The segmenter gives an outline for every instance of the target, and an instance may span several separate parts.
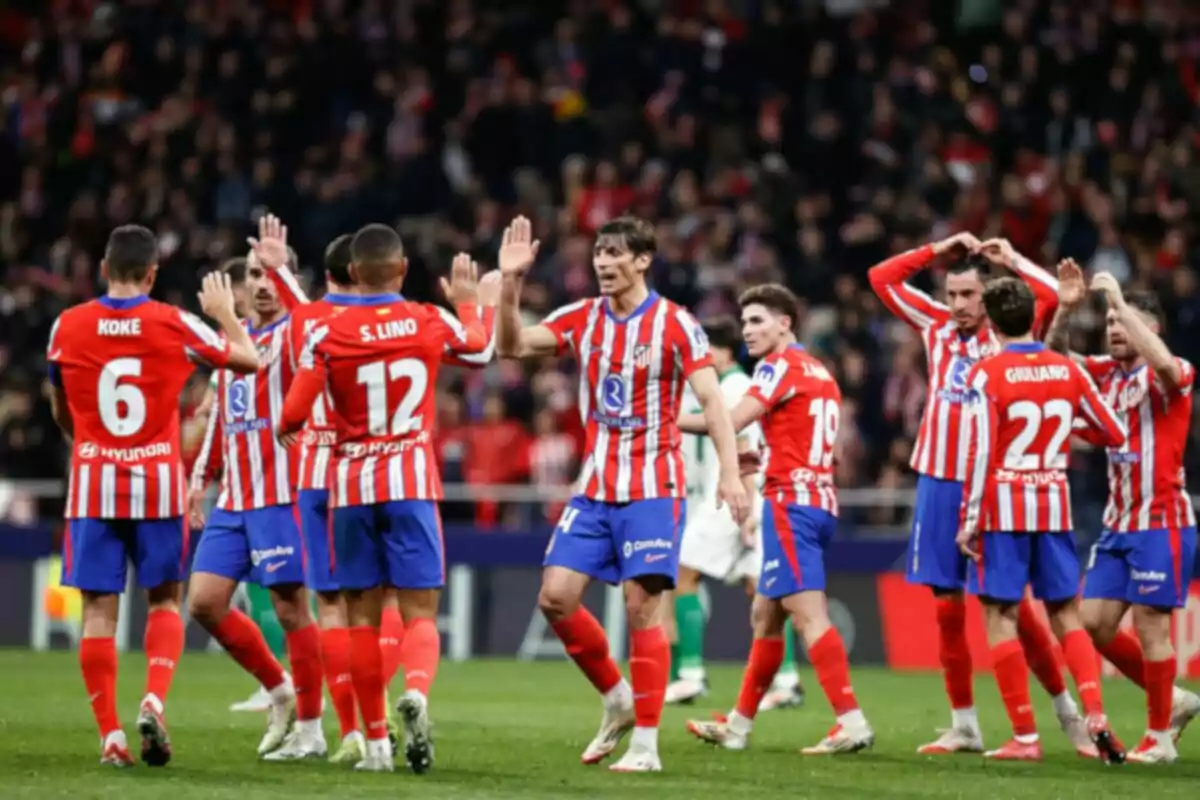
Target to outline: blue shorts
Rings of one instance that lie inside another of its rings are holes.
[[[1164,528],[1122,533],[1105,530],[1092,548],[1085,580],[1084,597],[1088,599],[1112,599],[1145,606],[1164,608],[1180,608],[1186,606],[1197,544],[1197,529],[1191,527],[1172,530]]]
[[[337,583],[345,590],[362,590],[385,586],[407,589],[435,589],[444,586],[444,554],[440,516],[436,502],[425,500],[405,500],[333,509],[332,520]]]
[[[304,548],[305,584],[310,590],[318,592],[336,592],[340,588],[333,574],[334,563],[331,540],[331,522],[328,489],[301,490],[298,494],[297,508],[300,520],[300,529]]]
[[[784,505],[768,499],[764,504],[762,527],[763,565],[758,584],[758,593],[771,599],[778,599],[806,591],[826,591],[824,552],[837,529],[837,518],[823,509],[789,504]]]
[[[957,481],[939,479],[921,475],[918,479],[912,528],[907,555],[906,575],[908,582],[948,590],[959,591],[965,586],[968,560],[956,543],[964,485]]]
[[[1060,602],[1077,597],[1080,585],[1080,565],[1073,532],[1012,533],[1004,532],[986,532],[979,537],[982,549],[981,559],[968,570],[967,590],[972,594],[1007,603],[1017,603],[1023,599],[1027,585],[1031,586],[1035,599],[1051,602]]]
[[[149,589],[171,582],[181,581],[185,578],[188,532],[182,516],[151,520],[129,520],[86,518],[68,520],[64,541],[62,583],[83,591],[107,594],[119,594],[126,590],[128,563],[133,561],[138,585],[142,588]]]
[[[679,545],[686,520],[686,501],[681,498],[659,498],[620,503],[608,503],[577,495],[570,500],[552,534],[543,563],[546,567],[563,567],[613,585],[636,578],[650,576],[665,576],[673,587],[678,574]]]
[[[250,581],[264,587],[287,584],[300,584],[304,582],[303,549],[294,505],[277,505],[264,508],[238,512],[216,509],[212,511],[197,548],[192,567],[193,571],[213,574],[239,581]]]

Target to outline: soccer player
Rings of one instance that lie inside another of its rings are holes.
[[[735,439],[703,330],[686,311],[651,291],[645,281],[656,247],[655,233],[647,222],[623,216],[600,227],[592,255],[601,297],[579,300],[554,312],[540,324],[523,328],[519,305],[523,279],[538,254],[528,219],[517,217],[505,231],[499,257],[503,286],[497,321],[497,351],[511,358],[545,357],[572,350],[580,369],[579,411],[587,430],[587,448],[579,483],[580,491],[565,508],[548,545],[539,597],[539,606],[571,657],[603,697],[604,713],[600,729],[581,757],[584,764],[596,764],[608,757],[632,727],[630,749],[611,769],[623,772],[661,771],[657,736],[670,669],[669,645],[658,615],[662,597],[676,579],[680,535],[686,518],[685,478],[676,423],[684,381],[689,382],[708,422],[720,462],[717,503],[728,503],[739,525],[749,514],[749,499],[742,484]],[[581,604],[582,594],[593,579],[623,585],[631,637],[631,690],[611,655],[602,626]]]
[[[195,522],[203,521],[200,506],[207,483],[220,474],[222,490],[195,552],[188,595],[190,613],[271,695],[267,729],[257,749],[262,757],[280,747],[296,719],[296,734],[308,756],[323,757],[327,751],[320,723],[322,674],[319,631],[314,621],[303,582],[303,548],[295,515],[296,460],[292,451],[276,441],[272,431],[294,373],[289,345],[290,308],[307,300],[287,267],[286,228],[268,214],[260,223],[260,239],[251,239],[252,255],[247,262],[247,289],[252,301],[246,326],[263,362],[259,372],[243,377],[221,370],[204,443],[194,468],[188,509]],[[294,678],[288,675],[270,650],[258,625],[230,605],[239,582],[248,579],[268,589],[279,621],[284,630]]]
[[[1108,356],[1077,358],[1099,384],[1101,394],[1113,404],[1129,430],[1126,444],[1107,449],[1109,496],[1101,537],[1092,549],[1084,589],[1083,620],[1101,653],[1129,678],[1148,692],[1148,733],[1128,755],[1133,762],[1172,763],[1177,757],[1175,742],[1186,725],[1200,712],[1200,696],[1174,686],[1178,664],[1170,636],[1172,612],[1186,604],[1196,545],[1195,513],[1187,492],[1183,458],[1190,427],[1194,366],[1171,354],[1161,337],[1162,311],[1154,295],[1135,292],[1126,297],[1110,273],[1095,274],[1091,287],[1106,297]],[[1082,272],[1072,260],[1059,264],[1060,308],[1046,340],[1050,346],[1066,352],[1066,319],[1087,297]],[[1119,630],[1119,623],[1131,607],[1136,635]]]
[[[235,317],[229,283],[220,276],[206,277],[200,296],[201,306],[222,328],[224,340],[191,313],[148,299],[158,271],[157,239],[149,229],[132,225],[116,228],[109,237],[100,271],[108,286],[106,295],[63,312],[53,326],[48,345],[52,415],[73,445],[67,501],[62,583],[80,589],[84,607],[79,656],[85,684],[101,737],[101,764],[123,767],[133,765],[116,709],[117,654],[114,642],[120,595],[126,588],[127,563],[133,561],[139,586],[147,590],[149,607],[145,639],[147,677],[137,722],[142,739],[142,760],[153,766],[165,765],[172,755],[164,717],[164,705],[185,641],[180,611],[188,536],[184,520],[184,475],[181,456],[179,396],[197,363],[251,373],[259,366],[256,351]]]
[[[387,225],[367,225],[352,239],[352,271],[359,294],[341,298],[347,307],[318,325],[308,337],[295,384],[288,395],[277,434],[284,443],[294,438],[312,412],[315,400],[324,393],[335,412],[337,435],[329,470],[336,581],[344,597],[349,624],[351,678],[366,730],[365,756],[355,767],[363,771],[393,771],[393,753],[387,730],[379,630],[386,586],[396,589],[405,623],[406,690],[397,706],[404,723],[406,761],[414,772],[426,772],[434,759],[427,700],[441,653],[436,617],[445,574],[437,502],[442,494],[433,444],[436,380],[445,352],[480,353],[488,344],[476,307],[478,289],[471,257],[461,253],[453,262],[450,280],[442,284],[459,317],[435,306],[407,301],[399,293],[408,266],[399,236]]]
[[[760,358],[750,390],[730,412],[736,431],[760,420],[766,455],[763,519],[763,566],[751,612],[754,637],[737,702],[728,716],[718,721],[690,721],[687,729],[701,739],[735,750],[745,749],[756,713],[784,657],[783,634],[790,620],[804,640],[819,681],[836,716],[836,724],[820,742],[801,751],[808,755],[845,754],[871,747],[875,736],[858,704],[850,682],[848,659],[843,641],[828,617],[823,554],[837,528],[838,500],[832,469],[839,426],[841,394],[837,382],[822,363],[797,343],[794,331],[799,319],[797,298],[787,289],[775,283],[748,289],[740,298],[745,339],[751,355]],[[680,419],[681,429],[702,434],[706,427],[699,415],[687,415]]]
[[[1069,440],[1076,419],[1081,419],[1102,443],[1116,448],[1125,443],[1125,428],[1101,396],[1088,374],[1070,359],[1034,341],[1035,299],[1027,284],[1008,276],[988,283],[982,301],[1004,350],[973,367],[969,375],[968,481],[962,507],[958,541],[963,553],[975,561],[968,571],[968,590],[983,602],[994,675],[1013,727],[1014,739],[984,756],[1000,760],[1040,760],[1042,756],[1029,695],[1027,663],[1017,633],[1018,607],[1030,585],[1034,596],[1044,602],[1085,709],[1088,729],[1101,758],[1108,763],[1124,762],[1125,752],[1109,728],[1102,704],[1098,657],[1080,618],[1078,593],[1080,568],[1074,540],[1068,482]]]
[[[682,442],[690,515],[681,545],[679,574],[672,602],[663,606],[669,627],[673,624],[677,646],[672,653],[672,671],[678,675],[667,687],[665,702],[687,704],[708,693],[702,653],[707,618],[699,594],[702,575],[723,582],[744,584],[748,595],[753,596],[762,563],[759,535],[762,502],[757,472],[743,476],[744,486],[752,498],[753,513],[739,528],[725,509],[716,509],[716,491],[719,475],[715,447],[708,436],[685,434]],[[743,344],[738,322],[731,318],[719,318],[702,323],[712,354],[724,402],[728,408],[734,408],[751,387],[751,380],[738,364],[736,353]],[[771,691],[763,699],[763,710],[802,704],[803,694],[792,651],[793,637],[785,631],[785,656]],[[738,451],[758,451],[761,437],[757,425],[750,425],[738,437]],[[686,413],[700,410],[690,388],[685,388],[682,408]]]
[[[1011,270],[1031,287],[1036,299],[1034,331],[1044,331],[1057,302],[1055,278],[1014,252],[1004,239],[980,243],[971,233],[962,233],[894,257],[870,269],[869,282],[886,307],[920,334],[926,351],[928,379],[926,404],[911,463],[918,474],[917,495],[907,559],[908,582],[929,586],[935,597],[940,659],[952,712],[951,726],[934,741],[919,748],[926,755],[983,751],[982,735],[974,703],[973,668],[966,635],[966,607],[964,601],[967,561],[955,543],[964,482],[968,467],[964,408],[968,392],[965,377],[977,362],[999,351],[997,336],[988,322],[982,303],[983,278],[991,262]],[[1066,686],[1051,634],[1028,601],[1019,606],[1019,632],[1031,669],[1051,697],[1061,726],[1079,753],[1090,756],[1096,755],[1083,719]],[[906,282],[941,256],[950,256],[945,284],[948,305],[938,302]]]

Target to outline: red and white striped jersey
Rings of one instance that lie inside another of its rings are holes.
[[[326,393],[322,392],[316,400],[301,437],[297,490],[327,490],[329,486],[329,469],[336,440],[337,425],[330,418],[329,403]],[[291,352],[298,356],[302,353],[306,339],[316,325],[348,307],[346,298],[354,296],[328,293],[322,299],[297,307],[292,314],[291,332],[292,340]],[[448,349],[443,359],[444,364],[479,369],[491,361],[495,348],[494,335],[495,307],[480,307],[476,308],[481,317],[488,346],[481,353],[459,353]]]
[[[1165,528],[1177,529],[1196,526],[1195,511],[1186,490],[1184,456],[1193,404],[1192,393],[1195,376],[1194,366],[1182,358],[1176,358],[1182,377],[1178,387],[1169,390],[1145,364],[1128,373],[1110,356],[1086,358],[1085,367],[1098,383],[1101,393],[1123,419],[1128,431],[1128,440],[1121,446],[1107,449],[1109,497],[1103,524],[1110,530],[1125,532]]]
[[[1086,371],[1069,357],[1046,349],[1041,343],[1015,343],[973,368],[968,380],[971,396],[968,419],[970,471],[961,512],[961,530],[974,534],[990,532],[1049,532],[1073,530],[1067,471],[1069,464],[1069,440],[1077,417],[1083,419],[1100,441],[1116,446],[1125,442],[1125,429],[1115,411],[1106,403]]]
[[[820,508],[836,516],[839,509],[833,469],[834,451],[839,431],[841,392],[835,379],[818,359],[809,354],[799,345],[793,345],[781,353],[772,353],[758,363],[748,395],[767,409],[760,420],[766,456],[764,467],[765,483],[762,496],[782,504]]]
[[[47,352],[52,381],[63,387],[75,431],[66,512],[66,518],[163,519],[183,515],[185,478],[181,449],[179,397],[197,362],[220,368],[229,362],[229,343],[193,314],[147,298],[116,299],[105,296],[62,312],[51,331]]]
[[[713,365],[708,342],[700,325],[686,310],[652,292],[630,316],[618,318],[603,297],[582,300],[558,309],[541,323],[557,337],[559,353],[571,349],[580,368],[579,407],[587,438],[577,491],[597,501],[620,503],[646,499],[686,496],[686,484],[681,449],[681,434],[676,424],[685,380],[699,369]]]
[[[278,428],[285,434],[300,431],[311,413],[315,399],[325,392],[337,434],[329,471],[331,508],[408,500],[441,500],[442,490],[432,435],[436,417],[435,387],[438,373],[448,349],[458,353],[480,353],[489,345],[474,305],[457,309],[462,321],[437,306],[406,301],[398,294],[345,296],[346,308],[313,328],[300,356],[296,382],[288,394]]]
[[[201,449],[194,464],[191,479],[193,488],[202,488],[219,476],[221,485],[216,507],[230,511],[246,511],[294,502],[298,460],[295,454],[278,442],[274,435],[286,395],[295,374],[295,358],[291,351],[292,312],[307,300],[295,279],[286,269],[269,271],[288,314],[258,330],[247,321],[243,322],[258,351],[261,366],[254,375],[239,375],[227,369],[215,373],[214,399]]]
[[[999,351],[1000,343],[987,321],[972,335],[964,337],[953,320],[949,308],[905,282],[934,260],[935,254],[931,246],[924,246],[889,259],[870,269],[869,280],[874,290],[888,309],[920,333],[926,351],[928,382],[926,403],[910,464],[919,474],[940,479],[964,481],[968,472],[967,441],[964,408],[968,396],[967,375],[975,364]],[[1033,291],[1036,299],[1034,330],[1041,333],[1057,307],[1057,280],[1039,267],[1024,259],[1019,259],[1014,269]]]

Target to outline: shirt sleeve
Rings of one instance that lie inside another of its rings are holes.
[[[484,349],[477,353],[461,353],[448,349],[442,359],[443,364],[473,368],[483,368],[492,361],[495,353],[495,329],[496,309],[492,307],[476,306],[487,343]]]
[[[276,269],[265,269],[277,289],[281,303],[287,311],[291,311],[297,307],[309,302],[308,298],[295,274],[286,265]]]
[[[215,368],[223,368],[228,364],[231,350],[229,342],[199,318],[189,312],[179,309],[178,314],[179,326],[185,354],[189,360]]]
[[[759,363],[756,369],[747,395],[755,399],[768,410],[773,408],[787,398],[790,381],[788,375],[790,367],[787,362],[777,356],[771,356]]]
[[[325,388],[327,379],[326,361],[323,349],[329,334],[329,326],[326,324],[315,327],[306,338],[304,346],[298,358],[296,374],[286,395],[280,417],[279,428],[281,432],[288,433],[299,431],[304,425],[312,411],[315,402]]]
[[[1073,365],[1077,371],[1081,388],[1079,406],[1081,415],[1094,435],[1083,435],[1086,441],[1108,447],[1120,447],[1127,440],[1127,431],[1119,415],[1104,400],[1088,372],[1083,368]]]
[[[557,343],[556,353],[561,354],[569,348],[577,351],[578,337],[582,334],[583,321],[589,301],[581,300],[555,310],[540,323],[555,336]]]
[[[62,383],[60,362],[62,357],[62,352],[60,338],[60,331],[62,319],[61,314],[55,321],[51,329],[47,345],[46,356],[48,366],[47,372],[50,383],[56,388],[61,387]]]
[[[976,366],[968,377],[969,394],[967,410],[968,438],[968,475],[960,515],[960,529],[971,534],[978,534],[985,489],[991,468],[991,458],[994,447],[994,441],[999,421],[996,405],[987,388],[987,373]]]
[[[700,369],[713,366],[711,350],[707,336],[701,326],[692,315],[682,308],[674,309],[673,324],[677,331],[676,352],[676,359],[684,377],[687,378]]]
[[[947,321],[951,316],[948,307],[936,301],[926,293],[908,284],[907,280],[925,268],[935,257],[932,246],[924,246],[895,256],[871,268],[867,276],[872,288],[887,308],[900,319],[919,331],[924,331],[936,324]]]
[[[1180,370],[1180,380],[1178,386],[1169,389],[1156,375],[1152,374],[1150,382],[1151,390],[1156,396],[1168,401],[1177,397],[1183,397],[1191,394],[1193,388],[1195,376],[1195,370],[1192,364],[1185,359],[1178,357],[1173,358]]]
[[[1114,361],[1110,356],[1088,356],[1083,359],[1082,365],[1092,380],[1099,382],[1113,369]]]

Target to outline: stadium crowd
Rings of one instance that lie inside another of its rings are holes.
[[[970,3],[955,17],[947,4],[909,0],[848,2],[365,0],[191,3],[62,1],[9,3],[0,27],[0,478],[61,479],[65,449],[40,395],[48,330],[59,311],[98,292],[98,256],[112,226],[138,221],[158,232],[163,264],[156,294],[188,305],[205,270],[242,251],[254,221],[266,208],[284,218],[312,289],[321,287],[320,256],[326,242],[371,220],[393,221],[405,238],[412,265],[407,293],[426,300],[457,249],[494,266],[499,234],[513,212],[530,215],[543,246],[523,305],[535,315],[591,290],[590,232],[626,210],[655,221],[660,242],[653,280],[658,290],[704,317],[731,312],[745,285],[782,279],[806,302],[804,338],[834,368],[845,395],[839,483],[844,487],[906,488],[913,483],[907,460],[925,398],[921,343],[870,293],[865,271],[890,254],[960,230],[1009,238],[1020,251],[1048,267],[1064,256],[1159,292],[1168,311],[1170,348],[1200,362],[1200,295],[1196,287],[1197,228],[1189,207],[1199,202],[1200,13],[1178,1]],[[531,374],[514,362],[447,376],[441,408],[442,467],[448,482],[567,484],[581,442],[569,366],[549,360]],[[1104,470],[1081,458],[1079,518],[1099,519]],[[448,517],[527,522],[526,508],[452,506]],[[1097,352],[1103,319],[1095,306],[1074,335],[1081,350]],[[32,513],[6,495],[9,516]],[[894,521],[886,507],[872,521]]]

